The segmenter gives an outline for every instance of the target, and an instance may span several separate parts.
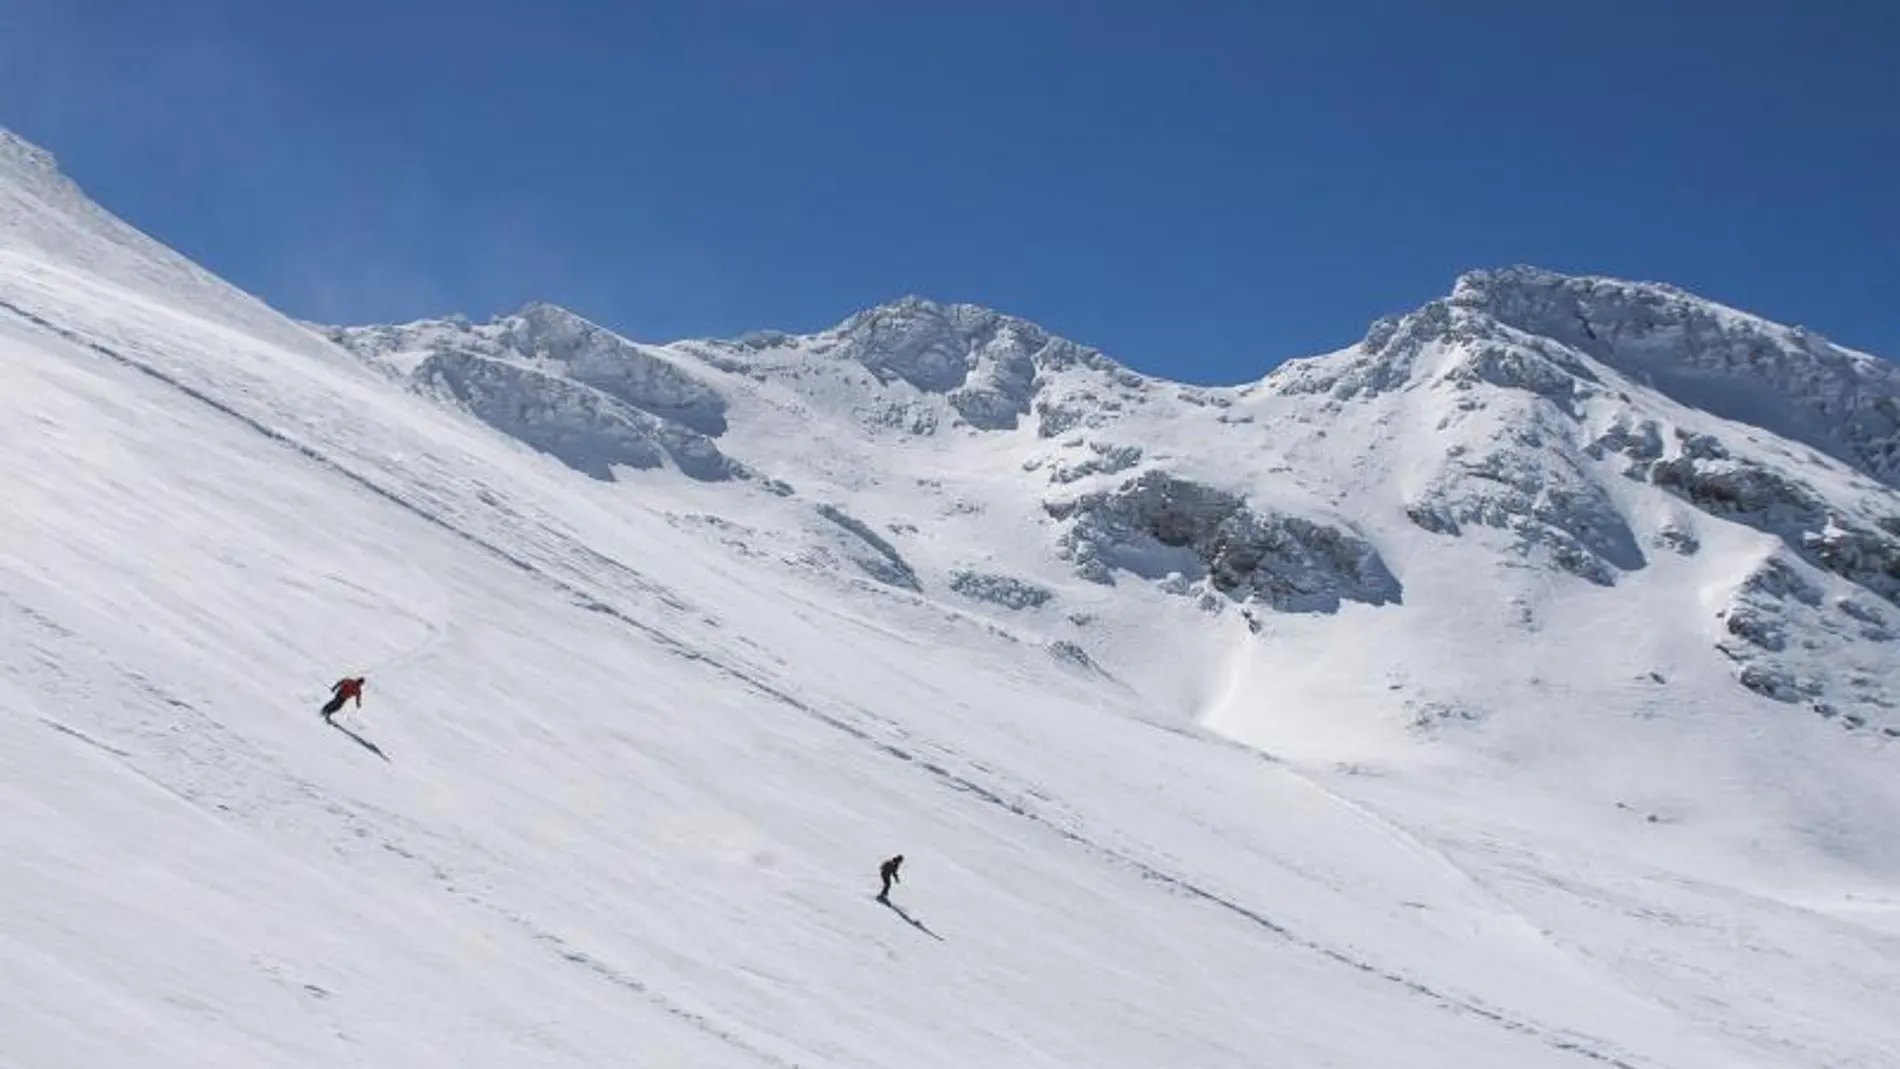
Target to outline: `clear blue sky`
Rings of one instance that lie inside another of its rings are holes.
[[[1283,359],[1356,341],[1369,321],[1444,293],[1459,270],[1517,262],[1670,281],[1888,356],[1900,356],[1900,6],[1839,0],[1751,4],[1463,0],[1302,3],[1129,0],[777,0],[267,3],[260,0],[11,0],[0,34],[0,122],[48,148],[106,206],[290,313],[329,322],[385,321],[461,310],[479,318],[546,298],[641,339],[819,327],[902,293],[980,302],[1030,317],[1142,369],[1199,381],[1241,382]]]

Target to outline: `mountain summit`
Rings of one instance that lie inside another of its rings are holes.
[[[1900,371],[1873,356],[1844,349],[1805,329],[1778,325],[1665,285],[1632,283],[1600,278],[1572,278],[1527,267],[1470,274],[1459,278],[1449,302],[1479,311],[1520,332],[1553,339],[1668,395],[1676,402],[1816,447],[1893,485],[1900,468]]]

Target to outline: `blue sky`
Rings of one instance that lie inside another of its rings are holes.
[[[330,322],[382,321],[461,311],[479,317],[550,299],[643,340],[818,327],[905,292],[983,303],[1024,315],[1144,369],[1198,382],[1242,382],[1283,359],[1350,344],[1372,319],[1443,294],[1459,270],[1517,262],[1667,281],[1889,356],[1900,356],[1900,10],[1885,4],[1540,4],[1509,0],[1250,2],[787,0],[256,3],[211,0],[12,0],[0,40],[0,122],[45,146],[105,206],[292,314]]]

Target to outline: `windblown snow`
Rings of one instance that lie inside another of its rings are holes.
[[[642,345],[547,304],[498,319],[330,329],[291,322],[108,215],[24,141],[0,139],[0,1062],[20,1066],[1451,1067],[1866,1067],[1900,1066],[1900,393],[1891,365],[1668,287],[1514,269],[1467,274],[1445,299],[1375,326],[1362,342],[1227,390],[1178,386],[999,312],[906,298],[819,333]],[[315,711],[334,679],[366,674],[365,704],[326,727]],[[906,855],[892,909],[873,902],[880,860]]]

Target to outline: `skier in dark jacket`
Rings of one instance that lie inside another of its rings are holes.
[[[366,679],[362,677],[346,677],[332,686],[332,699],[320,710],[324,719],[328,720],[349,701],[353,699],[360,710],[362,691]]]
[[[893,884],[899,882],[899,869],[904,859],[901,854],[884,861],[880,867],[879,873],[882,883],[882,888],[877,897],[878,902],[888,902],[888,894]]]

